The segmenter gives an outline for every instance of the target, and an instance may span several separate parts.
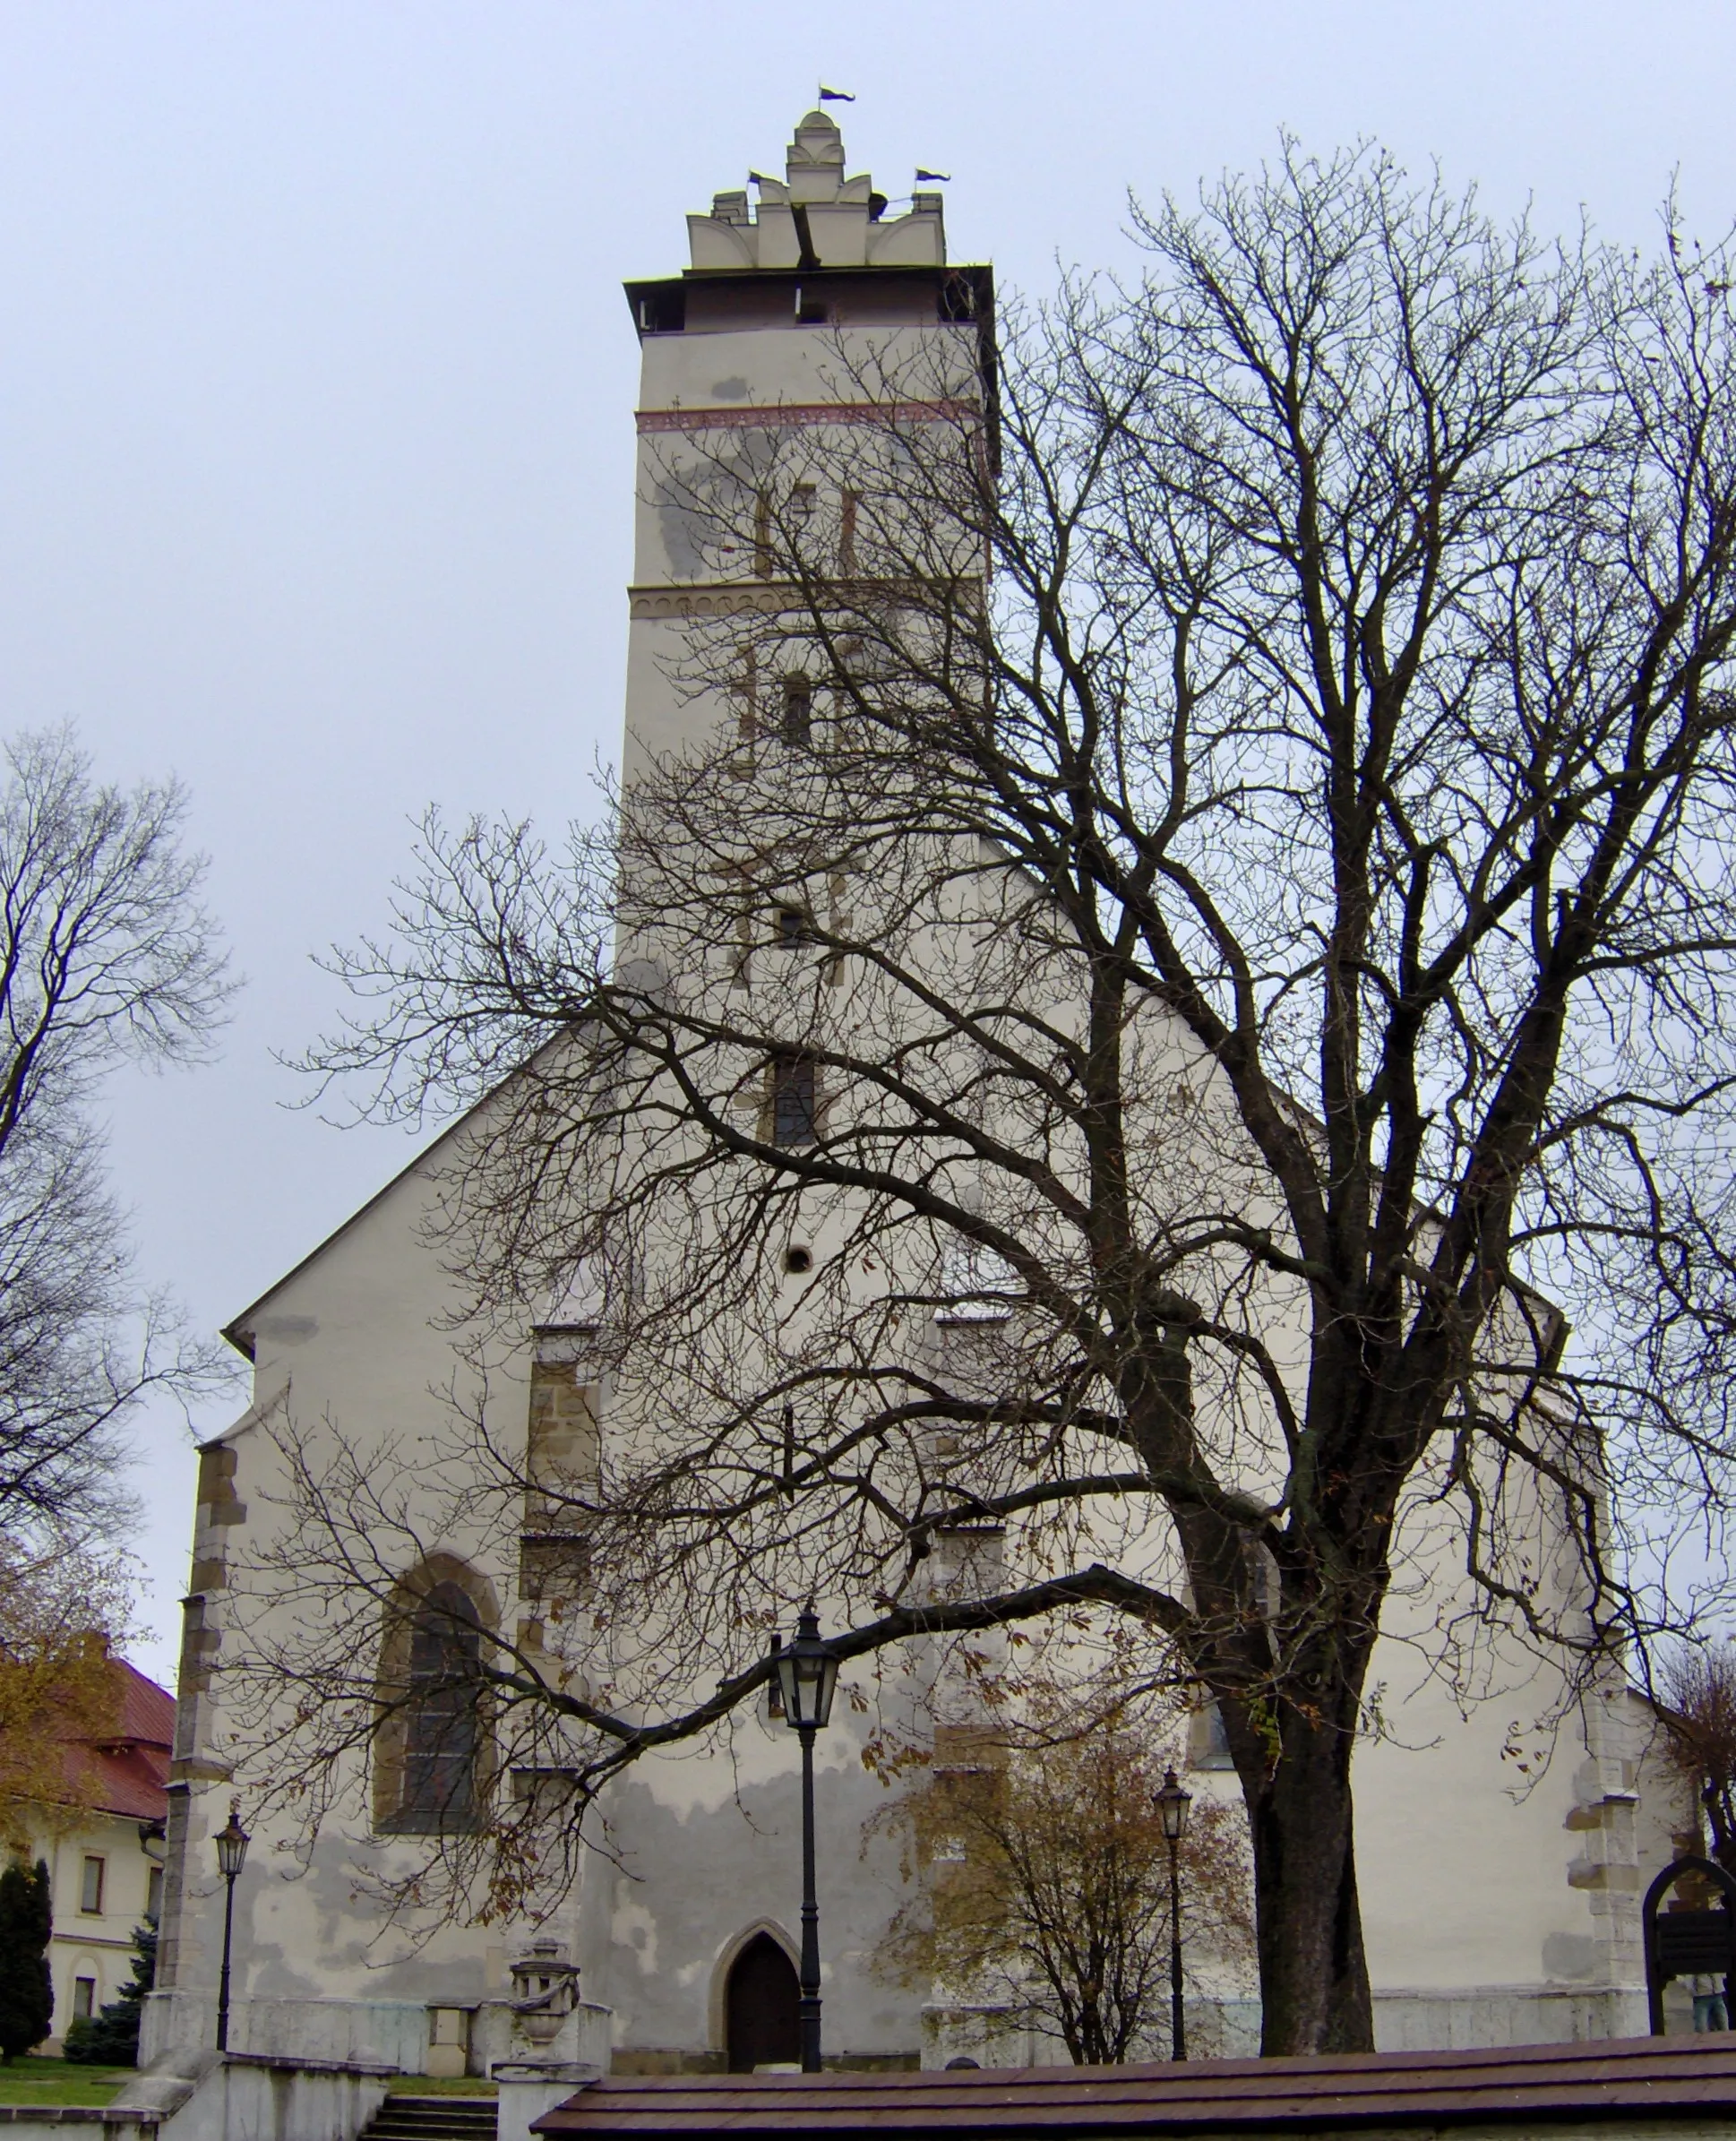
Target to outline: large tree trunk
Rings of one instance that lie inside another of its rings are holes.
[[[1330,1714],[1340,1706],[1328,1701],[1318,1722],[1290,1714],[1284,1721],[1281,1759],[1248,1796],[1253,1855],[1262,2005],[1262,2055],[1274,2056],[1373,2051],[1372,2000],[1364,1953],[1355,1871],[1350,1766],[1354,1733]]]

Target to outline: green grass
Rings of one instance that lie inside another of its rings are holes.
[[[0,2105],[99,2106],[108,2103],[135,2068],[67,2063],[61,2059],[24,2055],[0,2065]]]
[[[423,2076],[398,2075],[387,2082],[388,2094],[428,2095],[459,2095],[495,2097],[498,2087],[493,2081],[477,2077],[433,2077]]]

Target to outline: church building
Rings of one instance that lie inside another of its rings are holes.
[[[237,1675],[267,1636],[326,1607],[297,1583],[287,1514],[311,1468],[418,1600],[382,1671],[416,1686],[491,1629],[554,1647],[580,1546],[523,1496],[516,1536],[478,1513],[469,1529],[449,1492],[417,1502],[417,1452],[445,1449],[454,1392],[479,1371],[453,1353],[454,1284],[430,1237],[439,1165],[425,1154],[231,1322],[227,1335],[252,1364],[252,1404],[202,1455],[176,1730],[159,1966],[142,2052],[213,2041],[227,1900],[213,1840],[236,1807],[253,1840],[233,1892],[230,2045],[242,2051],[380,2061],[414,2074],[486,2073],[511,2062],[606,2060],[625,2074],[746,2069],[793,2060],[802,1867],[797,1738],[761,1697],[727,1733],[646,1754],[605,1787],[597,1828],[549,1892],[394,1919],[381,1902],[451,1810],[485,1791],[541,1790],[492,1769],[484,1730],[409,1712],[337,1755],[297,1802]],[[1644,1880],[1670,1853],[1673,1809],[1640,1802],[1638,1710],[1620,1685],[1560,1717],[1544,1760],[1517,1767],[1512,1742],[1554,1707],[1549,1690],[1515,1685],[1463,1711],[1399,1625],[1376,1657],[1387,1733],[1356,1755],[1358,1876],[1382,2050],[1621,2035],[1645,2026],[1637,1904]],[[941,193],[890,202],[847,168],[838,125],[821,109],[798,122],[782,179],[721,193],[688,220],[689,265],[628,285],[628,318],[640,347],[639,517],[628,590],[623,785],[717,713],[678,683],[683,632],[719,593],[715,563],[682,552],[679,516],[661,509],[673,450],[690,439],[753,443],[847,425],[864,372],[837,361],[841,331],[861,350],[921,350],[934,373],[991,349],[995,286],[987,266],[949,262]],[[967,1987],[900,1988],[869,1965],[906,1894],[898,1853],[878,1823],[890,1789],[862,1758],[872,1716],[842,1694],[815,1750],[827,2063],[865,2068],[1065,2058],[1059,2046],[973,2009]],[[612,1430],[605,1379],[590,1366],[582,1312],[532,1315],[490,1358],[471,1410],[534,1482],[540,1450],[589,1463]],[[1233,1798],[1237,1784],[1206,1712],[1183,1729],[1194,1793]],[[394,1453],[407,1484],[389,1509],[364,1510],[371,1449]],[[1252,1994],[1218,2016],[1225,2051],[1258,2042]],[[767,1105],[811,1112],[815,1099],[792,1088]],[[808,702],[787,689],[780,719],[804,723]],[[390,1640],[355,1621],[357,1651]]]

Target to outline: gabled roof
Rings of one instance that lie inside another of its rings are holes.
[[[494,1096],[492,1090],[445,1127],[377,1190],[259,1295],[222,1328],[219,1335],[251,1363],[254,1357],[254,1321],[261,1309],[281,1289],[314,1263],[333,1244],[361,1222],[417,1169]]]
[[[254,1357],[254,1323],[261,1309],[386,1199],[397,1189],[427,1164],[447,1141],[456,1137],[515,1079],[548,1053],[564,1045],[568,1036],[557,1033],[534,1049],[520,1065],[501,1077],[488,1090],[458,1113],[388,1178],[386,1182],[224,1327],[219,1335],[251,1362]]]
[[[167,1787],[174,1739],[176,1704],[168,1692],[123,1660],[108,1661],[115,1690],[115,1726],[111,1734],[98,1741],[68,1736],[62,1754],[65,1781],[79,1801],[98,1810],[148,1821],[164,1821],[168,1812]]]

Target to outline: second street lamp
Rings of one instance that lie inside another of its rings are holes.
[[[214,1837],[220,1874],[226,1884],[224,1930],[217,2016],[216,2050],[227,2051],[229,2023],[233,1905],[236,1882],[243,1868],[250,1838],[238,1821],[238,1801],[232,1801],[228,1825]]]
[[[821,1635],[812,1604],[800,1613],[795,1638],[778,1654],[777,1672],[786,1722],[801,1736],[804,1891],[798,2008],[802,2068],[805,2074],[821,2071],[821,1978],[815,1874],[812,1754],[815,1733],[828,1723],[837,1680],[838,1658]]]
[[[1182,1981],[1179,1868],[1179,1849],[1187,1834],[1191,1796],[1179,1783],[1173,1767],[1167,1768],[1164,1785],[1154,1796],[1168,1851],[1171,1920],[1171,1969],[1172,2059],[1185,2061],[1186,2049]]]

